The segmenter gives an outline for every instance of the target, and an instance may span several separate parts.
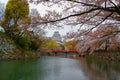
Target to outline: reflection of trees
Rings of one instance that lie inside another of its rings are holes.
[[[104,73],[100,70],[93,64],[90,63],[90,64],[86,62],[85,58],[84,60],[81,61],[83,66],[84,66],[83,70],[86,76],[87,75],[89,78],[89,80],[110,80],[108,79],[107,78],[105,73]]]
[[[120,67],[120,65],[116,64],[118,65],[114,64],[111,64],[107,62],[98,60],[96,59],[90,60],[92,59],[85,59],[87,60],[82,60],[82,63],[84,67],[84,69],[83,67],[84,71],[86,74],[87,75],[92,79],[89,80],[119,80],[119,78],[120,72],[118,71]]]
[[[12,61],[8,62],[6,61],[0,62],[1,66],[0,64],[0,80],[37,80],[39,75],[40,78],[42,72],[41,68],[42,69],[41,63],[40,61],[38,65],[37,61],[33,60],[28,60],[30,61]]]

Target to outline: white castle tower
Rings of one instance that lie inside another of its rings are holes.
[[[55,31],[52,37],[52,39],[58,42],[61,42],[61,38],[62,40],[61,36],[58,31]]]

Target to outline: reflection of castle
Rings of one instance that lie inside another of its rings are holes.
[[[58,31],[55,31],[52,37],[52,39],[58,42],[62,42],[62,40],[61,36]]]

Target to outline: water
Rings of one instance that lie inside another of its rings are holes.
[[[120,68],[119,64],[114,66],[105,64],[100,62],[100,63],[90,61],[90,60],[81,59],[79,60],[65,58],[51,57],[43,57],[39,59],[30,60],[26,61],[23,60],[19,61],[0,61],[0,80],[120,80]]]

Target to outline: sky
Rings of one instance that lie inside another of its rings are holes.
[[[9,1],[7,0],[0,0],[0,2],[5,3],[5,4]]]
[[[70,26],[66,26],[62,28],[59,28],[59,31],[57,27],[56,29],[50,28],[46,28],[45,31],[46,32],[46,36],[50,37],[55,33],[53,32],[58,31],[59,32],[61,36],[63,36],[68,32],[77,31],[78,27],[71,28]],[[30,9],[35,8],[37,9],[41,16],[44,16],[46,12],[47,9],[48,11],[48,7],[45,6],[41,4],[38,4],[37,6],[33,4],[28,5],[30,6]],[[5,3],[5,4],[9,1],[7,0],[0,0],[0,2]],[[60,8],[55,9],[58,11],[61,11]],[[51,11],[53,9],[52,7]],[[55,8],[57,7],[56,5]]]

